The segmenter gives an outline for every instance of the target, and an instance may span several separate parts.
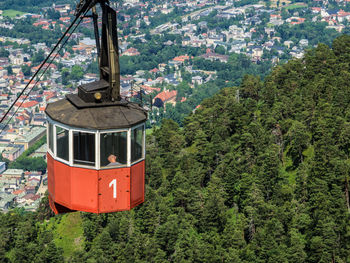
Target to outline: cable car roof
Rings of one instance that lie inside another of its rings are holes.
[[[95,107],[85,107],[79,108],[72,104],[70,100],[66,98],[53,103],[49,103],[45,111],[48,116],[53,120],[66,125],[73,127],[99,130],[129,128],[147,120],[147,114],[145,110],[137,104],[125,101],[119,101],[111,102],[107,104],[95,105]]]

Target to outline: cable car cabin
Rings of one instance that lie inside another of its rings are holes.
[[[48,140],[47,164],[48,170],[48,186],[50,206],[55,213],[67,212],[76,210],[97,213],[106,213],[131,209],[144,201],[145,147],[145,123],[147,119],[147,112],[137,104],[121,99],[120,92],[120,78],[116,13],[107,0],[101,0],[93,1],[81,0],[77,10],[77,17],[93,17],[95,31],[97,52],[99,56],[100,80],[79,86],[77,94],[69,94],[64,98],[47,106],[46,111],[48,122],[47,136]],[[98,20],[95,6],[96,2],[101,5],[102,13],[102,22],[101,41],[98,27]],[[81,15],[82,13],[86,14],[92,8],[92,16]]]
[[[48,105],[46,111],[48,118],[48,127],[47,131],[48,145],[47,161],[48,173],[48,186],[50,205],[54,213],[68,212],[72,210],[76,210],[97,213],[104,213],[131,209],[144,201],[145,141],[145,122],[147,117],[143,109],[133,103],[122,103],[112,106],[78,109],[67,99],[65,99]]]

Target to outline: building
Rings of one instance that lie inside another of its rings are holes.
[[[2,153],[2,157],[3,157],[11,161],[15,161],[24,151],[24,145],[13,144],[9,144]]]
[[[192,84],[196,84],[201,85],[203,82],[203,78],[200,76],[196,76],[192,77]]]
[[[30,147],[36,142],[43,137],[46,133],[46,129],[45,127],[41,127],[37,126],[39,127],[33,127],[30,131],[16,139],[15,144],[24,146],[24,150],[26,150]]]
[[[37,126],[44,126],[46,122],[46,118],[45,114],[41,113],[38,113],[34,114],[34,115],[32,119],[31,124]]]
[[[26,194],[35,194],[36,190],[36,187],[34,186],[25,186],[24,189]]]
[[[172,91],[165,90],[157,95],[153,100],[153,105],[157,107],[162,107],[167,103],[169,103],[176,104],[176,100],[177,92],[176,90],[172,90]]]
[[[41,180],[42,174],[41,172],[37,171],[27,171],[25,172],[24,173],[24,179],[27,181],[32,178],[36,178],[40,180]]]
[[[307,39],[302,39],[299,41],[299,45],[302,47],[307,47],[309,43]]]
[[[19,179],[13,178],[8,178],[10,179],[5,179],[1,180],[2,184],[2,192],[11,193],[14,191],[19,189],[20,181]]]
[[[212,52],[210,49],[207,49],[206,54],[201,55],[199,56],[205,59],[213,61],[218,60],[221,62],[226,63],[227,63],[229,56],[227,55],[223,55]]]
[[[22,177],[24,173],[25,172],[21,169],[7,169],[6,171],[2,173],[2,178],[22,178]]]
[[[48,144],[44,144],[33,153],[29,156],[34,157],[41,157],[45,159],[46,159],[47,145]]]
[[[136,56],[140,55],[140,54],[136,48],[130,48],[126,50],[122,55],[123,56]]]

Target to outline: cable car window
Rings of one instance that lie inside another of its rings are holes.
[[[69,131],[63,128],[56,126],[56,130],[57,150],[57,157],[61,158],[67,161],[69,161]]]
[[[49,149],[53,152],[54,152],[53,141],[53,125],[52,123],[48,123],[48,143]]]
[[[74,156],[73,163],[82,165],[95,166],[95,134],[91,133],[77,132],[73,132],[73,147]]]
[[[100,162],[102,167],[105,166],[109,167],[112,166],[125,165],[127,162],[127,132],[115,132],[113,133],[104,133],[100,134],[100,155],[101,159]]]
[[[131,162],[134,162],[142,158],[143,148],[143,136],[144,128],[142,125],[141,127],[134,129],[131,132]]]

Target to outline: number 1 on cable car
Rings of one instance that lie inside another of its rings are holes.
[[[112,187],[113,185],[113,198],[116,199],[117,197],[117,183],[116,179],[114,179],[109,183],[109,187]]]

